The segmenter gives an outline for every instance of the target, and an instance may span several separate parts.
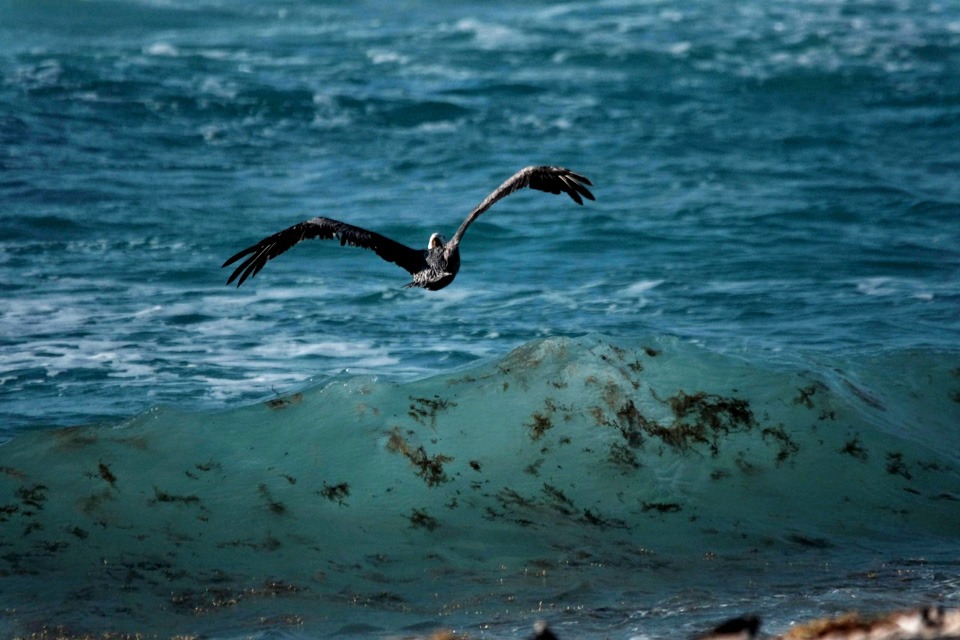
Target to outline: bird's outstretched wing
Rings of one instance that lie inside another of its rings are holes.
[[[412,274],[426,268],[424,251],[414,249],[376,233],[338,221],[321,217],[317,217],[295,225],[276,233],[241,251],[226,260],[221,267],[225,267],[246,256],[245,260],[236,268],[227,280],[228,285],[238,278],[238,287],[248,278],[256,275],[268,261],[280,255],[302,241],[315,238],[326,239],[338,238],[341,245],[355,246],[373,250],[383,259],[396,264]]]
[[[562,167],[546,166],[529,166],[519,171],[503,183],[478,205],[465,219],[447,246],[452,248],[457,246],[466,230],[473,221],[499,200],[516,191],[526,187],[555,194],[565,193],[578,204],[583,205],[583,197],[594,201],[594,196],[584,185],[592,186],[591,181],[585,177]]]

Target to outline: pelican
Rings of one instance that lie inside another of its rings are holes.
[[[302,241],[315,238],[326,239],[338,238],[341,246],[348,245],[372,250],[384,260],[396,264],[411,274],[413,280],[405,287],[420,287],[430,290],[439,290],[452,283],[460,268],[459,246],[464,234],[473,221],[499,200],[516,191],[526,187],[554,194],[566,193],[578,206],[583,204],[583,198],[594,200],[594,196],[584,185],[593,186],[587,178],[564,168],[551,166],[529,166],[519,171],[503,183],[470,212],[448,242],[438,233],[432,233],[425,249],[414,249],[377,233],[339,221],[323,217],[318,217],[299,223],[267,237],[255,244],[240,251],[225,261],[223,268],[245,257],[228,278],[227,285],[236,280],[238,287],[248,278],[256,275],[268,261],[280,255]]]

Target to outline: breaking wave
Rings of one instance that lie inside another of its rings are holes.
[[[444,611],[528,601],[534,592],[557,593],[612,565],[622,581],[654,571],[663,585],[683,585],[694,578],[663,567],[694,564],[708,558],[736,563],[804,550],[878,549],[901,540],[935,540],[960,530],[960,454],[955,429],[960,413],[960,378],[955,355],[917,351],[843,363],[764,366],[670,338],[624,341],[590,336],[533,341],[492,362],[413,382],[395,383],[371,377],[345,377],[264,403],[216,413],[186,413],[159,407],[116,427],[83,427],[24,433],[0,449],[0,593],[19,604],[13,625],[21,630],[37,620],[63,621],[92,607],[113,621],[136,620],[137,629],[221,629],[255,618],[338,629],[357,616],[367,625],[385,611],[396,620],[440,620]]]

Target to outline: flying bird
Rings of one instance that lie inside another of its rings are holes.
[[[437,232],[430,236],[426,249],[415,249],[374,232],[329,218],[318,217],[299,223],[272,235],[242,250],[225,261],[223,268],[245,257],[226,281],[229,286],[236,279],[238,287],[248,278],[256,275],[268,261],[280,255],[302,241],[309,239],[338,239],[341,245],[348,245],[372,250],[384,260],[396,264],[411,274],[413,280],[405,287],[420,287],[430,290],[439,290],[453,282],[460,268],[459,246],[465,232],[472,222],[499,200],[524,187],[555,194],[564,193],[581,206],[584,198],[595,199],[585,185],[592,186],[590,179],[564,168],[551,166],[530,166],[519,171],[503,183],[470,212],[448,242]]]

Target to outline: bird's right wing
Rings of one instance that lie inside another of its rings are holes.
[[[302,241],[315,238],[324,239],[339,238],[341,246],[348,245],[374,250],[382,259],[396,264],[412,274],[422,270],[426,267],[424,251],[414,249],[374,232],[331,219],[318,217],[292,226],[270,236],[230,257],[222,266],[226,267],[247,255],[245,260],[236,268],[227,280],[228,285],[238,278],[238,287],[248,278],[256,275],[268,261],[280,255]]]
[[[583,205],[583,198],[594,200],[594,196],[584,185],[592,186],[591,181],[585,177],[562,167],[550,166],[528,166],[509,178],[481,202],[465,219],[447,245],[453,248],[457,246],[466,230],[474,220],[491,207],[496,202],[520,189],[529,188],[555,194],[565,193],[579,205]]]

